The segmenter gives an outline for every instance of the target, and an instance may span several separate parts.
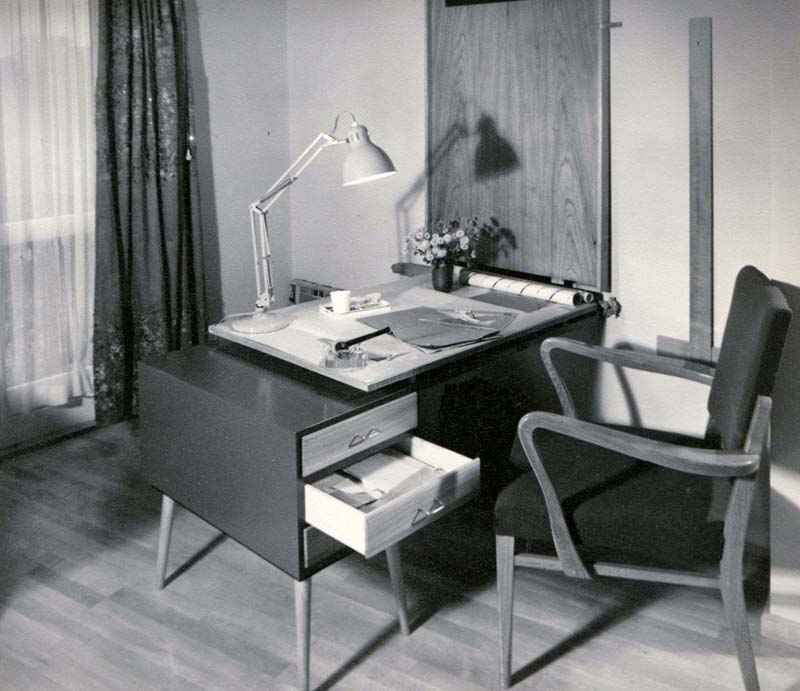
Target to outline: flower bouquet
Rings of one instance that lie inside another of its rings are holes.
[[[452,289],[453,267],[456,262],[468,262],[477,256],[477,245],[480,239],[481,227],[476,219],[460,219],[447,222],[438,221],[429,227],[422,227],[408,234],[404,242],[403,253],[422,257],[423,261],[432,265],[432,279],[434,288],[447,292]]]
[[[447,222],[438,221],[429,227],[424,226],[408,234],[405,240],[403,253],[422,257],[425,262],[430,264],[443,263],[452,264],[462,261],[466,262],[476,257],[476,247],[480,236],[481,228],[476,219],[461,219]]]

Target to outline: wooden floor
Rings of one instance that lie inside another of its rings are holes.
[[[170,569],[177,572],[164,592],[154,588],[159,496],[138,479],[136,435],[125,425],[97,431],[2,463],[0,473],[0,689],[291,689],[294,679],[293,589],[289,578],[185,511],[177,510]],[[318,689],[494,689],[496,649],[493,541],[487,512],[474,505],[406,541],[402,546],[414,631],[402,638],[396,620],[385,560],[349,557],[313,578],[311,684]],[[581,584],[554,574],[520,571],[517,582],[514,662],[516,689],[713,690],[742,688],[731,638],[724,625],[719,597],[711,592],[604,581]],[[800,689],[800,647],[755,635],[755,649],[763,689]]]

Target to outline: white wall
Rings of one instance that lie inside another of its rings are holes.
[[[343,110],[350,110],[367,127],[372,140],[390,155],[398,171],[397,175],[360,186],[345,188],[341,187],[341,168],[346,149],[342,146],[323,152],[291,190],[292,275],[342,287],[356,287],[392,281],[391,264],[401,259],[395,208],[424,170],[425,154],[426,33],[424,0],[293,0],[288,3],[288,43],[290,146],[293,157],[303,150],[318,132],[331,130],[336,115]],[[413,205],[411,216],[414,224],[424,221],[424,190]],[[336,136],[346,136],[350,119],[344,116]]]
[[[688,338],[689,195],[688,140],[688,19],[711,16],[713,41],[714,149],[715,339],[720,342],[735,273],[743,264],[755,264],[770,276],[795,284],[800,283],[800,85],[800,3],[782,0],[611,0],[612,19],[625,25],[612,31],[611,48],[613,291],[624,307],[621,318],[609,322],[605,340],[611,345],[627,342],[653,350],[658,335]],[[701,433],[706,423],[704,387],[687,383],[656,389],[651,375],[630,376],[630,385],[644,424]],[[777,481],[781,502],[772,504],[772,525],[800,525],[800,459],[787,455],[774,461],[773,492]],[[780,615],[800,614],[800,599],[786,600],[786,593],[800,591],[795,530],[773,531],[772,561],[780,566]],[[612,373],[604,372],[598,407],[607,419],[630,420],[630,409]],[[763,505],[753,518],[763,529],[767,524]],[[766,542],[764,531],[755,537]]]
[[[623,305],[622,317],[608,323],[608,343],[631,342],[642,347],[655,348],[657,335],[688,338],[689,260],[688,22],[691,17],[711,16],[713,43],[714,145],[715,341],[720,340],[735,273],[744,264],[753,263],[770,275],[790,281],[800,279],[796,218],[798,203],[787,194],[775,195],[787,185],[788,162],[775,166],[776,155],[797,156],[798,128],[776,131],[772,123],[788,124],[790,99],[776,100],[773,91],[776,61],[784,66],[786,82],[791,78],[786,63],[792,41],[775,42],[776,23],[795,33],[800,27],[797,3],[746,0],[611,0],[611,19],[623,22],[623,27],[612,31],[611,48],[613,291]],[[665,396],[656,396],[648,375],[630,377],[645,423],[701,432],[705,424],[703,387],[678,385]],[[606,375],[602,407],[607,418],[628,419],[627,405],[618,401],[612,375]],[[793,109],[797,113],[796,85]]]
[[[256,295],[255,278],[249,229],[248,204],[260,197],[284,168],[289,155],[289,145],[286,135],[289,112],[288,106],[286,0],[237,0],[231,3],[212,0],[190,0],[187,10],[190,15],[195,13],[200,45],[191,45],[193,78],[202,85],[204,73],[207,87],[207,113],[198,110],[198,118],[208,118],[210,140],[198,139],[197,148],[210,147],[210,151],[200,153],[204,224],[216,225],[216,247],[210,247],[209,267],[210,291],[215,302],[221,298],[221,312],[225,314],[252,310]],[[288,204],[278,204],[270,214],[276,290],[279,301],[285,301],[288,291],[291,244]],[[189,16],[190,35],[194,18]]]
[[[800,204],[797,200],[800,187],[800,116],[800,3],[788,1],[770,5],[771,37],[773,44],[770,98],[772,107],[770,113],[772,178],[772,228],[777,240],[770,243],[771,263],[777,273],[796,285],[800,283]],[[800,480],[800,437],[797,433],[796,423],[800,412],[800,384],[797,379],[800,361],[800,291],[793,291],[789,297],[794,311],[793,335],[783,360],[783,370],[775,392],[775,414],[780,417],[773,424],[773,445],[771,481],[771,563],[770,612],[800,623]]]

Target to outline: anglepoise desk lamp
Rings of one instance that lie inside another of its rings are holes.
[[[256,301],[256,311],[230,320],[230,328],[238,332],[251,333],[265,333],[279,330],[289,325],[290,319],[268,310],[274,301],[274,293],[271,270],[267,215],[269,210],[278,199],[299,177],[304,170],[324,149],[345,143],[350,146],[343,164],[343,186],[351,186],[375,180],[395,173],[396,169],[387,154],[380,148],[371,142],[365,127],[358,124],[353,114],[345,111],[352,118],[352,124],[346,138],[342,140],[334,137],[341,114],[336,119],[331,133],[320,133],[260,199],[250,204],[249,208],[258,297]]]

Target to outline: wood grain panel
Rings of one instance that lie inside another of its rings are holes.
[[[536,0],[453,7],[446,7],[443,0],[431,0],[429,7],[429,115],[428,140],[429,164],[429,213],[432,220],[474,215],[485,220],[494,217],[513,233],[517,248],[489,259],[486,263],[505,269],[570,281],[595,289],[608,289],[608,176],[607,101],[608,0]]]

